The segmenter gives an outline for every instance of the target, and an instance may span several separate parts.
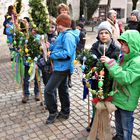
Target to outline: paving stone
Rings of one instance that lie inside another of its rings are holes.
[[[14,79],[14,74],[11,68],[10,56],[9,55],[8,48],[4,49],[3,47],[0,52],[0,140],[87,140],[88,132],[84,129],[88,126],[87,119],[88,121],[87,110],[87,99],[83,101],[82,96],[83,92],[82,81],[81,83],[82,74],[79,65],[75,65],[78,72],[72,75],[72,82],[73,86],[69,89],[71,102],[71,110],[70,119],[66,120],[57,119],[55,123],[50,125],[44,124],[48,116],[48,110],[44,114],[42,111],[42,106],[40,106],[40,102],[36,102],[34,99],[33,82],[31,82],[30,87],[30,99],[27,104],[22,104],[21,100],[22,98],[22,90],[21,86],[16,83]],[[140,100],[139,104],[134,114],[135,119],[134,122],[133,140],[140,140],[140,113],[139,109],[140,105]],[[114,113],[111,117],[112,134],[115,134]],[[93,38],[97,37],[95,31],[88,37],[93,43]],[[41,86],[42,92],[45,88],[41,82]],[[58,98],[58,108],[60,111],[60,103]],[[7,42],[3,38],[3,42]],[[6,44],[3,45],[6,47]],[[88,47],[90,46],[85,46]]]

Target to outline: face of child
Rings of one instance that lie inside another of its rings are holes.
[[[102,43],[108,43],[110,41],[111,37],[110,32],[109,34],[108,30],[101,30],[99,33],[99,38]]]
[[[133,13],[130,18],[131,21],[137,21],[137,18]]]
[[[64,27],[62,25],[58,25],[57,23],[57,31],[59,32],[63,32],[64,30],[63,31]]]
[[[36,34],[36,30],[34,29],[32,29],[32,34],[35,35]]]
[[[55,32],[56,28],[56,26],[54,25],[50,25],[49,32],[49,34],[53,34]]]
[[[120,41],[121,46],[121,50],[125,53],[127,54],[131,51],[130,50],[126,42],[122,41]]]
[[[68,14],[68,12],[65,8],[61,8],[60,10],[60,14]]]

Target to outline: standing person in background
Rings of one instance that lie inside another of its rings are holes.
[[[58,15],[59,14],[71,14],[69,12],[69,8],[66,4],[62,3],[60,3],[57,8]]]
[[[41,55],[40,60],[39,58],[37,64],[40,69],[41,69],[43,81],[44,86],[46,86],[47,83],[52,73],[53,65],[52,67],[52,62],[50,58],[47,58],[47,60],[44,58],[47,57],[43,55],[45,54]],[[50,22],[49,31],[47,33],[47,37],[49,44],[50,44],[52,45],[55,41],[57,37],[57,33],[56,28],[57,30],[55,19],[52,17],[50,17],[50,21],[48,22]],[[46,108],[47,110],[47,102],[46,98],[47,100],[46,94],[44,94]]]
[[[113,90],[117,90],[117,94],[114,94],[112,103],[118,108],[115,112],[115,118],[116,134],[113,138],[112,140],[132,140],[134,116],[133,117],[135,108],[136,109],[140,95],[140,54],[139,56],[140,48],[140,34],[138,31],[134,30],[127,30],[120,36],[119,40],[121,44],[121,49],[124,53],[124,55],[123,60],[121,64],[117,64],[115,60],[111,59],[106,56],[102,56],[100,60],[102,62],[109,72],[110,76],[112,77],[114,81],[114,85]]]
[[[7,16],[7,20],[6,27],[7,25],[5,32],[5,33],[7,36],[7,41],[10,45],[9,48],[10,50],[11,44],[12,44],[14,35],[13,36],[14,32],[14,29],[13,20],[11,16]]]
[[[130,30],[137,29],[139,20],[139,16],[140,16],[139,10],[134,10],[131,12],[130,21],[129,19],[128,24],[129,25],[125,26],[125,30],[129,29]]]
[[[77,26],[77,29],[81,30],[80,31],[80,40],[77,46],[76,51],[77,54],[81,52],[83,50],[84,50],[85,45],[86,41],[86,29],[84,28],[84,24],[83,23],[79,23]]]
[[[29,83],[30,76],[28,72],[30,67],[28,62],[26,62],[27,57],[26,59],[25,57],[24,69],[25,67],[24,78],[23,80],[24,84],[23,86],[24,90],[24,97],[22,99],[22,103],[27,103],[27,101],[29,100],[30,90],[29,92],[29,87],[30,81]],[[36,76],[35,74],[34,83],[34,89],[35,99],[36,101],[40,101],[40,96],[39,87]],[[35,39],[38,38],[40,39],[42,37],[38,34],[37,29],[33,28],[32,27],[32,32],[31,32]]]
[[[5,19],[3,23],[4,29],[3,34],[7,34],[6,33],[5,31],[8,26],[9,28],[9,25],[7,23],[7,19],[10,15],[11,16],[13,20],[13,24],[16,25],[17,25],[17,15],[15,7],[12,5],[11,4],[8,8],[8,10],[5,16]]]
[[[118,46],[120,46],[120,44],[117,39],[118,39],[120,35],[120,31],[119,26],[117,19],[117,12],[114,10],[109,10],[107,18],[107,20],[110,24],[112,28],[112,38],[114,39]]]
[[[50,52],[48,52],[48,57],[53,60],[53,71],[51,76],[45,88],[45,92],[46,96],[45,95],[47,102],[47,106],[49,113],[49,115],[46,121],[46,124],[50,124],[54,122],[58,116],[58,118],[68,119],[70,114],[70,101],[68,89],[68,80],[67,80],[70,73],[70,70],[72,66],[71,64],[73,63],[73,68],[74,66],[74,60],[77,42],[79,41],[79,39],[78,35],[74,34],[72,30],[70,29],[71,27],[71,19],[69,15],[65,14],[62,14],[58,16],[56,20],[57,25],[57,29],[59,33],[59,34],[56,40],[50,47]],[[61,105],[61,109],[59,113],[58,112],[56,95],[55,94],[56,89],[58,89],[58,92]]]

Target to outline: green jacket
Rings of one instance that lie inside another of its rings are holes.
[[[139,56],[140,48],[140,35],[138,31],[134,30],[128,30],[122,34],[119,39],[122,40],[126,41],[130,50],[130,53],[128,54],[124,54],[124,60],[122,65],[120,66],[113,60],[112,60],[107,64],[105,64],[105,65],[109,71],[110,75],[114,78],[114,90],[118,90],[118,91],[113,97],[113,104],[120,108],[124,110],[130,111],[134,111],[136,108],[138,104],[138,100],[140,95],[140,54]]]

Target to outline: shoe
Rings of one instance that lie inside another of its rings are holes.
[[[40,96],[39,95],[35,95],[35,99],[36,101],[40,101]]]
[[[119,135],[114,135],[116,136],[113,136],[112,140],[123,140],[123,137]]]
[[[46,121],[46,124],[50,124],[55,123],[53,122],[57,119],[58,113],[58,112],[53,114],[49,114],[49,116]]]
[[[91,128],[92,127],[87,126],[89,127],[86,127],[86,131],[89,132],[90,132]]]
[[[68,119],[69,118],[69,114],[64,114],[64,113],[60,111],[57,118],[60,119]]]
[[[28,99],[29,101],[29,96],[27,96],[25,95],[22,99],[22,103],[27,103]]]

